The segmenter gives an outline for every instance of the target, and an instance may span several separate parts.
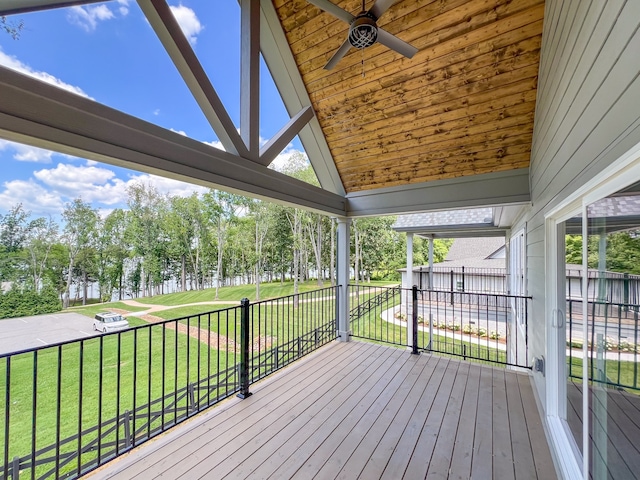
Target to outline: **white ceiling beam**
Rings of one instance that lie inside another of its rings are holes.
[[[0,15],[7,15],[27,13],[42,10],[88,4],[102,2],[107,2],[111,0],[0,0]]]
[[[241,0],[240,4],[241,10],[241,44],[240,113],[240,133],[249,152],[249,158],[254,161],[258,161],[260,148],[259,141],[260,134],[259,130],[260,124],[260,4],[254,0]]]
[[[225,149],[229,152],[237,154],[245,158],[249,158],[249,152],[203,68],[165,0],[138,0],[139,5],[183,78]]]
[[[170,131],[119,111],[6,68],[0,66],[0,137],[10,140],[93,160],[211,187],[304,208],[333,215],[344,216],[346,203],[343,197],[279,173],[248,160]]]
[[[314,111],[310,105],[302,110],[295,116],[270,140],[263,146],[260,152],[260,156],[259,163],[265,166],[270,165],[280,152],[282,152],[286,147],[301,130],[314,116]]]
[[[354,192],[347,195],[347,215],[355,217],[408,213],[478,207],[528,204],[530,200],[529,179],[529,168],[441,180],[403,186]]]
[[[263,56],[289,115],[293,117],[311,104],[308,94],[301,77],[289,45],[271,0],[261,0],[261,36],[260,41]],[[299,136],[315,172],[319,182],[324,189],[342,196],[346,193],[318,120],[314,116],[307,126],[300,131]]]

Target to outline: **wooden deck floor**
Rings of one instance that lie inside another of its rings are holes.
[[[116,460],[93,474],[92,478],[145,479],[160,477],[174,479],[222,478],[325,479],[432,478],[473,479],[554,479],[556,475],[528,375],[431,355],[415,356],[404,350],[361,342],[340,343],[335,342],[252,388],[253,395],[245,400],[233,399]]]

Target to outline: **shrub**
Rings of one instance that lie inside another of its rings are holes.
[[[0,318],[11,318],[57,312],[61,310],[62,306],[55,289],[49,286],[43,288],[40,292],[30,289],[23,289],[15,286],[6,293],[0,293]]]

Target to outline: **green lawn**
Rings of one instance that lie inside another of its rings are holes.
[[[62,439],[77,434],[79,430],[97,425],[100,411],[103,421],[114,417],[117,411],[123,412],[180,389],[188,384],[237,363],[236,352],[222,352],[210,349],[204,344],[170,329],[163,329],[161,325],[154,325],[146,328],[124,331],[120,335],[110,334],[64,346],[40,350],[36,356],[32,353],[12,357],[10,362],[9,399],[10,406],[9,438],[4,438],[5,425],[4,415],[0,415],[0,438],[3,444],[8,441],[10,458],[27,455],[31,452],[32,432],[34,428],[36,450],[55,443],[57,435]],[[0,359],[0,413],[5,411],[7,384],[7,359]],[[80,444],[76,440],[62,446],[62,452],[78,450]],[[97,436],[97,431],[82,437],[81,445],[86,445]],[[95,458],[95,452],[83,455],[83,462]],[[176,416],[169,414],[164,421],[169,424]],[[38,474],[44,473],[51,465],[37,469]],[[152,428],[160,426],[163,420],[159,419],[152,424]],[[224,391],[212,390],[213,399]],[[137,430],[145,418],[137,418]],[[61,471],[66,472],[76,465],[76,462]],[[119,436],[123,439],[124,429],[121,425]],[[58,374],[62,386],[58,392]],[[35,401],[35,425],[32,421]],[[58,407],[61,421],[57,423]]]
[[[151,315],[168,320],[208,313],[209,312],[221,310],[228,308],[237,307],[239,303],[228,303],[230,304],[214,305],[195,305],[172,308],[152,313]]]
[[[351,322],[351,328],[353,336],[377,343],[395,345],[405,349],[408,343],[406,327],[387,322],[381,318],[381,313],[386,310],[400,305],[400,295],[394,297],[360,318]],[[501,364],[507,361],[506,351],[501,350],[484,345],[486,338],[479,338],[472,341],[462,341],[459,337],[455,339],[450,336],[434,335],[431,347],[434,352],[462,356],[466,355],[469,360]],[[351,309],[377,295],[383,293],[384,289],[362,289],[358,298],[352,297],[351,302]],[[429,344],[429,333],[424,331],[419,331],[418,336],[419,349],[426,349]]]
[[[178,306],[193,303],[209,301],[215,301],[215,288],[203,290],[175,293],[135,299],[140,303],[170,306]],[[239,304],[240,300],[248,297],[251,301],[255,301],[255,285],[240,285],[242,286],[226,287],[220,288],[218,300],[231,303],[235,302]],[[261,294],[261,300],[283,297],[293,294],[293,282],[285,282],[282,286],[279,281],[272,283],[262,283],[260,288]],[[319,289],[316,280],[299,284],[299,293],[309,292]],[[378,281],[369,283],[362,285],[373,286],[388,285],[390,282]],[[330,287],[329,283],[325,281],[324,288]]]
[[[114,309],[123,310],[131,312],[135,312],[142,311],[146,310],[146,307],[141,307],[131,306],[126,304],[122,302],[111,302],[107,303],[104,303],[79,307],[72,307],[65,311],[76,313],[88,316],[92,318],[99,312],[110,311],[110,309]]]
[[[172,318],[193,315],[182,323],[212,331],[203,342],[175,331],[175,324],[150,324],[130,316],[131,325],[141,324],[145,327],[92,338],[58,347],[43,348],[36,353],[23,354],[0,359],[0,391],[9,393],[0,397],[0,444],[9,444],[9,458],[29,456],[34,441],[36,450],[56,443],[56,438],[64,439],[96,425],[99,417],[104,421],[183,388],[189,384],[239,364],[239,352],[232,343],[219,351],[205,344],[218,333],[240,343],[240,309],[221,306],[202,305],[189,307],[181,307],[157,313]],[[333,291],[326,290],[315,294],[301,295],[299,304],[295,308],[292,299],[258,303],[251,306],[253,320],[250,335],[255,350],[257,337],[270,337],[268,345],[260,344],[261,352],[278,346],[278,366],[310,350],[311,346],[321,344],[334,338],[335,303],[331,298]],[[61,446],[61,454],[76,451],[97,438],[98,432],[94,431]],[[274,357],[260,356],[263,366],[252,374],[254,379],[268,372]],[[148,409],[138,414],[132,429],[138,430],[150,413]],[[107,307],[102,305],[75,310],[90,315]],[[9,437],[5,438],[5,411],[9,404]],[[90,452],[82,455],[82,463],[95,460],[97,452]],[[61,474],[72,472],[79,462],[75,461],[61,469]],[[210,393],[211,398],[224,394],[224,389],[213,388]],[[176,413],[171,411],[164,419],[165,424],[173,423]],[[328,327],[319,335],[306,333],[324,325]],[[36,468],[37,475],[44,474],[53,464]],[[161,417],[151,423],[151,429],[159,428],[163,421]],[[124,425],[116,431],[120,438],[124,438]],[[22,474],[29,478],[31,470],[22,468]],[[178,406],[186,407],[186,398],[178,401]],[[223,310],[203,314],[201,310],[210,311],[215,308]],[[115,431],[104,441],[114,441]],[[306,342],[296,340],[305,335]],[[126,309],[126,304],[114,307]],[[55,456],[54,450],[45,456]]]

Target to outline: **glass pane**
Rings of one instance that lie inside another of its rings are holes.
[[[588,302],[587,306],[589,399],[590,415],[590,470],[593,477],[619,479],[636,478],[640,468],[640,384],[638,380],[638,324],[640,281],[640,184],[636,184],[588,206]]]
[[[572,435],[577,447],[582,451],[582,433],[583,429],[582,410],[582,375],[583,341],[582,286],[582,218],[580,214],[569,219],[560,226],[563,230],[565,242],[563,258],[565,262],[564,269],[560,269],[562,278],[558,281],[565,285],[560,290],[565,292],[565,305],[564,318],[566,319],[564,331],[565,341],[561,347],[564,351],[566,368],[565,369],[566,394],[565,398],[564,413],[568,428]]]

